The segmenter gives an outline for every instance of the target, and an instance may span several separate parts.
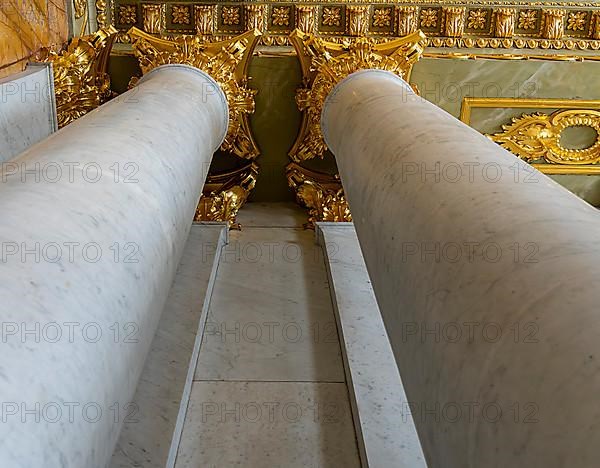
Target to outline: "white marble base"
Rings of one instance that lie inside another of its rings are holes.
[[[406,413],[407,398],[404,389],[364,262],[353,223],[317,223],[316,232],[318,241],[325,251],[332,299],[338,325],[347,380],[363,468],[414,468],[427,466],[412,417]]]
[[[193,376],[221,250],[227,239],[227,226],[193,224],[178,268],[135,394],[132,400],[138,409],[134,417],[124,423],[110,464],[110,468],[129,468],[133,467],[160,468],[173,465],[182,430],[191,388]]]

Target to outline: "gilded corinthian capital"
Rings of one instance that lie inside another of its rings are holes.
[[[170,40],[161,39],[150,35],[134,27],[127,31],[132,40],[132,47],[144,74],[161,65],[174,63],[191,65],[209,74],[220,86],[228,100],[229,108],[229,122],[228,133],[220,149],[233,153],[241,158],[254,159],[260,154],[250,129],[249,116],[255,109],[254,97],[256,92],[247,86],[247,72],[250,58],[261,34],[258,30],[252,30],[228,40],[217,42],[210,42],[199,36],[183,36]]]
[[[297,29],[290,36],[290,41],[295,48],[300,61],[303,75],[303,87],[297,90],[296,99],[298,107],[302,113],[302,125],[295,143],[289,154],[290,158],[297,162],[323,156],[327,149],[321,132],[320,117],[325,99],[337,83],[350,74],[361,69],[380,69],[392,72],[408,80],[414,63],[420,58],[426,43],[426,37],[420,30],[409,35],[389,42],[377,43],[374,39],[362,37],[340,43],[329,42],[310,34],[306,34]]]

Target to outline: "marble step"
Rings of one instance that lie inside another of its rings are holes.
[[[217,223],[193,224],[164,310],[133,399],[125,413],[119,416],[124,420],[122,430],[110,464],[110,468],[130,468],[134,467],[161,468],[173,466],[182,431],[201,341],[222,247],[227,243],[228,231],[225,224]]]
[[[408,408],[408,402],[397,366],[371,285],[353,223],[317,223],[316,232],[317,242],[323,247],[342,352],[362,466],[372,468],[420,468],[427,467],[412,416]]]

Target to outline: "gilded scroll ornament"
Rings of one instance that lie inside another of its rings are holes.
[[[228,222],[233,229],[240,229],[240,225],[236,221],[236,217],[239,210],[246,201],[251,191],[254,187],[258,176],[258,165],[255,163],[251,163],[241,168],[225,173],[208,176],[204,187],[203,193],[196,210],[195,221],[215,221]]]
[[[338,176],[334,176],[309,170],[295,163],[290,163],[286,168],[286,175],[289,185],[295,190],[297,202],[309,210],[308,222],[304,227],[313,228],[315,222],[351,222],[352,218],[342,186]]]
[[[373,39],[362,37],[339,44],[326,41],[313,35],[305,34],[296,29],[289,37],[295,48],[301,64],[304,86],[297,91],[296,98],[297,105],[302,113],[302,125],[297,139],[289,154],[292,160],[300,161],[318,157],[323,157],[327,149],[321,132],[320,117],[325,99],[339,81],[355,71],[372,68],[390,71],[408,80],[413,65],[421,56],[426,40],[422,32],[418,31],[406,37],[383,43],[378,43]]]
[[[96,16],[96,20],[98,25],[98,29],[106,28],[108,25],[106,10],[107,10],[107,0],[95,0]]]
[[[513,118],[510,124],[502,126],[502,132],[487,136],[522,159],[528,162],[540,161],[557,164],[591,165],[600,162],[600,112],[595,110],[573,109],[557,111],[551,114],[538,113],[528,114]],[[564,130],[571,127],[589,127],[596,132],[596,139],[588,148],[580,149],[566,148],[561,142],[561,135]]]
[[[228,151],[242,158],[253,159],[260,153],[250,130],[249,115],[254,112],[255,106],[254,96],[257,92],[247,87],[247,73],[248,63],[260,35],[259,31],[253,30],[229,40],[218,42],[207,42],[200,36],[183,36],[170,40],[153,37],[133,27],[128,33],[132,40],[133,49],[144,74],[163,64],[175,63],[191,65],[204,71],[217,81],[227,98],[229,106],[229,126],[227,135],[221,147],[224,151]]]
[[[108,58],[117,30],[111,27],[106,29],[102,29],[91,35],[73,38],[65,50],[58,53],[47,51],[43,51],[39,58],[42,60],[52,62],[53,68],[55,92],[59,127],[63,127],[97,107],[110,97],[110,80],[107,70]]]

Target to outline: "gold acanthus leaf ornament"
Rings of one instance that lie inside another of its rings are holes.
[[[288,184],[296,193],[297,202],[309,209],[309,217],[305,227],[313,229],[316,222],[351,222],[352,218],[340,179],[337,175],[331,175],[310,170],[293,162],[286,167],[286,176],[288,180]]]
[[[297,29],[290,36],[290,41],[293,45],[299,58],[303,75],[303,86],[297,90],[296,101],[299,109],[302,113],[302,125],[295,143],[289,154],[290,158],[295,161],[307,160],[316,157],[323,157],[327,149],[321,132],[320,119],[325,99],[339,81],[354,72],[365,69],[378,69],[393,72],[408,81],[413,64],[419,60],[426,43],[426,37],[420,30],[400,39],[379,43],[370,38],[362,37],[345,41],[340,44],[326,41],[311,34],[306,34]]]
[[[571,164],[588,165],[600,162],[600,112],[593,110],[570,109],[547,114],[542,113],[524,114],[520,117],[514,117],[511,123],[502,126],[503,131],[495,134],[486,136],[525,161],[532,162],[542,160],[549,163],[558,164]],[[582,149],[568,148],[561,143],[561,133],[569,127],[588,127],[594,130],[596,134],[595,141],[587,147]]]
[[[49,50],[41,50],[37,58],[42,61],[52,62],[57,112],[59,128],[62,128],[97,107],[111,97],[110,80],[107,70],[108,59],[117,30],[111,26],[99,30],[91,35],[73,38],[64,51],[56,53]]]
[[[232,171],[208,176],[203,190],[203,194],[196,209],[195,222],[208,221],[213,221],[228,222],[232,229],[240,229],[240,225],[236,221],[237,213],[246,201],[257,180],[259,167],[256,163],[252,162],[243,167]]]
[[[247,72],[249,60],[261,34],[258,30],[252,30],[228,40],[217,42],[209,42],[200,36],[181,36],[171,40],[161,39],[150,35],[134,27],[129,30],[128,34],[132,41],[132,47],[144,74],[161,65],[168,64],[187,64],[202,70],[210,75],[220,86],[226,96],[229,106],[229,125],[227,135],[221,148],[242,158],[255,159],[260,153],[250,129],[249,116],[255,109],[254,95],[258,92],[247,86]]]

